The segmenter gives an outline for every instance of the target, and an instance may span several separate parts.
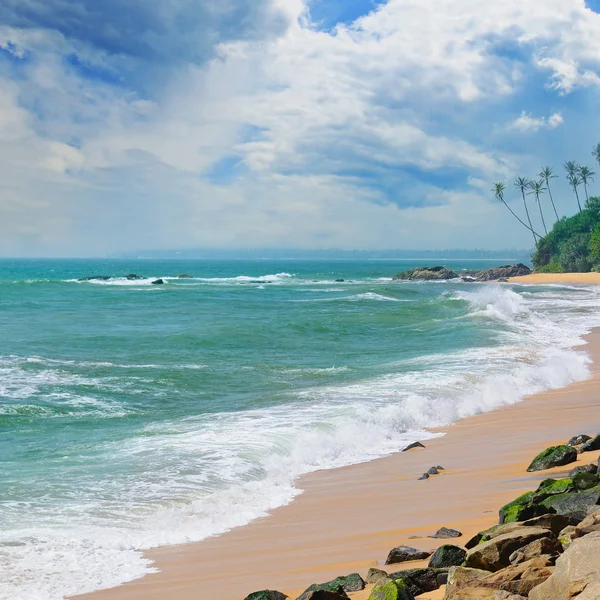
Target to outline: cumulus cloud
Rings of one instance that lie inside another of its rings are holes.
[[[539,163],[563,163],[570,142],[535,144],[539,136],[553,136],[566,119],[584,156],[588,156],[596,114],[579,115],[570,102],[584,94],[597,99],[600,67],[600,17],[579,0],[514,0],[483,4],[478,0],[397,0],[365,5],[362,17],[324,29],[311,20],[310,4],[302,0],[228,0],[220,3],[186,0],[168,0],[162,3],[125,1],[5,0],[0,7],[0,164],[2,253],[27,246],[39,252],[103,252],[178,245],[391,247],[463,245],[467,225],[471,226],[470,246],[528,245],[528,237],[509,225],[482,233],[490,218],[500,224],[505,217],[487,198],[488,181],[513,177],[515,167],[539,170]],[[55,221],[54,234],[45,226],[51,216]]]

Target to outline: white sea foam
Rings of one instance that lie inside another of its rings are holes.
[[[426,428],[449,424],[457,419],[520,401],[526,395],[566,385],[589,376],[589,358],[581,348],[583,334],[600,324],[597,290],[579,290],[577,294],[556,290],[530,296],[505,286],[490,285],[465,288],[441,297],[440,302],[462,303],[469,308],[469,319],[497,326],[497,345],[400,361],[387,366],[388,374],[345,385],[318,386],[298,392],[281,406],[197,417],[149,426],[138,437],[106,443],[102,451],[107,460],[138,460],[139,470],[126,481],[116,481],[110,490],[90,476],[88,492],[54,512],[47,507],[43,514],[32,512],[19,528],[0,531],[0,597],[27,600],[50,600],[111,586],[142,575],[151,568],[139,552],[153,546],[199,540],[247,523],[292,500],[300,492],[295,482],[302,473],[365,461],[397,451],[407,443],[432,436]],[[372,292],[360,299],[374,300]],[[111,504],[101,503],[111,493]]]

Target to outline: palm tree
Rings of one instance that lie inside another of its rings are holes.
[[[540,200],[540,195],[543,194],[546,189],[544,185],[544,180],[542,179],[538,181],[529,181],[529,187],[531,190],[528,195],[534,194],[539,208],[541,218],[546,235],[549,233],[546,226],[542,208]]]
[[[518,189],[520,189],[522,196],[529,225],[529,229],[532,231],[534,238],[535,243],[537,243],[536,235],[537,235],[534,231],[528,209],[527,203],[525,197],[525,190],[529,188],[529,180],[523,177],[518,177],[513,185]]]
[[[554,203],[552,194],[551,189],[549,183],[551,178],[556,178],[559,176],[554,175],[553,167],[547,166],[542,169],[543,170],[539,173],[539,177],[544,180],[549,193],[550,198],[557,220],[560,220]],[[599,145],[599,151],[600,149],[600,143]]]
[[[497,200],[498,200],[504,204],[515,218],[525,227],[531,231],[534,235],[534,241],[536,233],[512,210],[512,209],[505,200],[504,197],[505,187],[504,183],[495,183],[491,191],[493,191]]]
[[[580,166],[576,162],[572,161],[567,161],[564,166],[567,173],[566,177],[569,184],[573,189],[576,196],[577,201],[580,213],[582,211],[577,187],[582,183],[579,173]]]
[[[600,143],[599,143],[593,148],[592,152],[592,156],[593,155],[596,161],[599,165],[600,167]]]
[[[589,201],[589,198],[587,186],[589,181],[593,181],[595,173],[589,167],[585,166],[579,166],[578,174],[584,186],[586,197],[586,202]]]

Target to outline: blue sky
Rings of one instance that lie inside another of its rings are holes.
[[[213,0],[4,0],[0,6],[0,255],[101,255],[147,248],[201,247],[478,248],[528,247],[530,238],[488,192],[495,181],[506,181],[515,210],[524,210],[510,183],[518,174],[533,178],[546,163],[556,168],[555,193],[561,214],[571,214],[576,209],[560,167],[569,158],[594,166],[590,150],[600,139],[600,0],[506,0],[500,4],[467,0]]]

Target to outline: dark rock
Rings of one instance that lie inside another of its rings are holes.
[[[407,585],[401,578],[396,580],[382,580],[383,585],[376,584],[369,597],[369,600],[414,600],[414,596],[409,590]]]
[[[402,452],[404,452],[417,448],[425,448],[425,447],[422,443],[418,442],[414,442],[402,450]]]
[[[574,474],[572,480],[574,489],[578,491],[583,491],[594,487],[600,484],[600,477],[596,474],[581,472]]]
[[[418,267],[408,271],[399,274],[394,277],[394,280],[446,280],[458,278],[458,275],[453,271],[442,266],[435,266],[433,267]]]
[[[410,561],[423,560],[428,558],[431,556],[431,552],[424,551],[414,548],[403,546],[399,546],[390,551],[386,560],[386,564],[393,564]]]
[[[158,279],[151,282],[152,285],[162,285],[164,284],[164,280],[162,279]]]
[[[541,503],[542,501],[551,496],[570,492],[575,490],[572,478],[564,478],[559,480],[549,479],[542,481],[533,496],[532,501],[535,504]]]
[[[78,281],[107,281],[113,278],[110,276],[87,276],[89,277],[84,277],[79,279]]]
[[[569,446],[557,446],[548,448],[537,456],[532,462],[526,471],[531,472],[549,469],[554,467],[567,465],[577,460],[577,451],[573,448]]]
[[[508,278],[522,276],[531,274],[531,269],[520,263],[519,264],[496,267],[487,270],[472,272],[466,275],[476,278],[474,279],[479,282],[499,280],[501,279],[508,280]]]
[[[450,545],[443,545],[437,549],[431,557],[428,566],[431,568],[448,568],[452,566],[460,566],[464,561],[466,557],[466,551],[458,546]]]
[[[584,473],[595,474],[598,472],[598,467],[593,464],[587,464],[589,465],[584,465],[576,467],[570,471],[569,476],[572,479],[576,474],[580,473]]]
[[[558,536],[561,531],[567,526],[575,524],[574,520],[563,515],[553,514],[547,514],[527,520],[522,523],[523,526],[538,527],[552,531],[554,535]]]
[[[255,592],[246,597],[245,600],[285,600],[289,597],[280,592],[271,590],[265,590],[261,591]]]
[[[435,467],[431,467],[427,472],[427,474],[431,475],[435,475],[439,474],[439,472],[437,468]]]
[[[438,464],[435,468],[439,471],[444,471],[445,469],[445,468],[439,465]]]
[[[444,539],[457,538],[462,536],[461,532],[457,530],[451,529],[445,527],[441,527],[434,535],[428,537],[436,539]]]
[[[393,580],[401,579],[405,582],[409,590],[414,596],[433,591],[439,588],[438,575],[447,572],[447,569],[442,569],[423,568],[419,569],[413,569],[400,571],[390,574],[389,578]]]
[[[535,492],[529,492],[517,498],[500,509],[499,514],[499,523],[501,524],[522,521],[551,512],[532,503]]]
[[[343,279],[336,279],[335,282],[337,283],[341,283],[346,281]]]
[[[304,593],[320,590],[331,591],[337,591],[341,588],[345,592],[351,592],[363,590],[365,587],[365,583],[358,573],[354,573],[347,576],[341,576],[327,582],[320,584],[313,584],[306,589]]]
[[[575,436],[568,441],[566,445],[571,446],[578,446],[592,439],[591,437],[585,434],[581,434],[577,436]]]
[[[190,275],[188,274],[179,274],[177,277],[177,278],[182,279],[189,279],[194,278]]]
[[[128,274],[127,276],[126,274],[126,279],[131,281],[134,280],[143,280],[147,278],[136,274]]]
[[[585,442],[581,448],[581,452],[586,452],[591,451],[600,450],[600,435],[597,435],[597,436]]]
[[[428,473],[424,473],[421,477],[418,478],[418,480],[424,480],[429,479],[430,475]]]
[[[514,531],[500,535],[488,541],[479,544],[467,552],[465,563],[467,567],[486,570],[495,572],[509,565],[510,563],[509,557],[517,550],[538,539],[545,537],[556,537],[548,530],[535,527],[523,527]]]
[[[388,577],[388,573],[382,570],[374,568],[370,568],[366,577],[365,582],[370,584],[374,584],[379,580],[385,577]]]
[[[502,277],[496,280],[498,281],[496,282],[501,283],[509,283],[509,280],[506,278]]]
[[[297,600],[349,600],[348,595],[344,592],[341,586],[338,591],[320,590],[316,590],[308,592],[303,593]]]
[[[439,587],[443,586],[441,585],[446,585],[448,581],[448,572],[445,572],[441,571],[443,572],[438,572],[437,577],[437,582]]]
[[[599,504],[600,498],[600,485],[585,491],[565,493],[552,496],[544,500],[541,504],[548,509],[558,514],[570,517],[580,522],[584,519],[593,508]]]
[[[483,532],[480,532],[474,536],[465,544],[465,548],[468,550],[476,546],[482,541],[483,537]]]

